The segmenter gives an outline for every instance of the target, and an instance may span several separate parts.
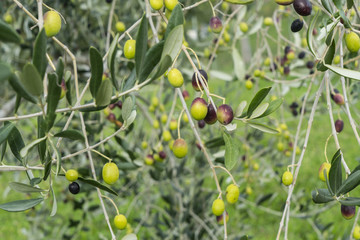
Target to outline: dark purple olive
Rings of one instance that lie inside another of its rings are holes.
[[[302,16],[307,16],[311,14],[312,9],[312,5],[310,1],[308,0],[294,0],[293,5],[294,8],[297,13]]]
[[[352,218],[355,214],[356,210],[356,206],[349,206],[341,205],[341,212],[343,217],[348,220]]]
[[[303,51],[299,53],[298,56],[299,59],[303,59],[304,58],[306,53]]]
[[[299,108],[298,107],[299,105],[295,102],[293,102],[289,107],[293,109]]]
[[[286,55],[290,52],[291,48],[289,45],[287,45],[284,50],[284,55]]]
[[[335,94],[340,92],[339,91],[339,90],[335,88],[334,87],[333,92],[330,92],[330,97],[331,95],[332,100],[334,100],[334,92]]]
[[[114,123],[116,121],[116,117],[114,113],[110,113],[107,118],[110,122]]]
[[[314,66],[314,62],[313,61],[309,61],[306,63],[306,67],[309,69],[312,69]]]
[[[290,73],[290,69],[289,66],[285,66],[283,71],[284,73],[284,75],[288,75]]]
[[[222,22],[220,18],[216,16],[215,16],[210,19],[210,24],[209,22],[211,30],[215,33],[220,33],[222,29],[223,25],[222,26]]]
[[[198,126],[200,129],[204,128],[206,124],[204,120],[200,120],[199,122],[198,120]]]
[[[339,105],[343,105],[344,104],[344,100],[343,96],[339,93],[337,93],[335,94],[333,99],[335,103]]]
[[[209,124],[210,125],[214,124],[217,120],[217,115],[215,110],[213,104],[209,103],[211,104],[208,104],[208,111],[206,117],[204,119],[205,123]]]
[[[109,107],[111,110],[115,108],[116,106],[116,104],[110,104]]]
[[[296,117],[298,115],[298,111],[295,109],[292,110],[292,115]]]
[[[232,108],[228,105],[226,104],[222,104],[224,105],[220,105],[217,110],[217,119],[221,124],[226,125],[227,125],[232,122],[232,121],[234,117]]]
[[[183,90],[182,93],[183,97],[185,100],[189,99],[189,92],[187,90]]]
[[[159,156],[161,159],[165,159],[166,157],[166,153],[163,151],[161,151],[159,152]]]
[[[339,119],[335,121],[335,126],[336,132],[340,133],[343,129],[344,125],[344,122],[341,120]]]
[[[291,31],[294,32],[299,32],[303,27],[303,21],[299,20],[301,19],[297,19],[293,21],[291,25]]]
[[[192,85],[195,91],[201,91],[199,90],[201,89],[199,88],[203,89],[203,86],[202,86],[199,78],[202,78],[202,80],[206,79],[206,83],[208,80],[208,76],[206,72],[204,70],[200,69],[199,68],[199,73],[202,75],[200,76],[195,72],[192,77]],[[200,86],[200,88],[198,87]]]
[[[77,195],[80,191],[80,187],[78,183],[74,182],[72,182],[69,186],[69,188],[68,186],[70,192],[75,195],[76,193]]]
[[[116,106],[120,109],[122,109],[122,102],[120,99],[116,104]]]

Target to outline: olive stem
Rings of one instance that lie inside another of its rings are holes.
[[[114,11],[116,2],[117,1],[113,0],[111,6],[109,14],[107,30],[106,44],[105,49],[107,51],[109,51],[110,42],[111,30],[113,17],[114,15]]]
[[[184,111],[184,109],[183,109],[180,114],[178,118],[178,125],[177,127],[178,139],[182,138],[180,136],[180,128],[181,118]]]
[[[106,156],[98,151],[94,149],[91,149],[91,151],[101,156],[109,161],[110,164],[112,161],[112,159]]]
[[[330,134],[327,139],[325,145],[324,152],[325,158],[327,163],[329,163],[327,156],[327,146],[329,141],[332,136],[332,134]]]
[[[101,197],[105,198],[111,202],[116,210],[118,216],[120,214],[118,209],[116,205],[113,200],[109,197],[104,195],[101,195]]]
[[[218,168],[224,170],[231,178],[234,185],[238,186],[235,180],[232,175],[227,169],[223,167],[218,165],[214,165],[214,168]]]

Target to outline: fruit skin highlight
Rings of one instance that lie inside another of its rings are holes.
[[[291,172],[289,171],[287,171],[283,173],[282,178],[282,183],[286,186],[288,186],[292,184],[293,180],[293,176]]]
[[[221,199],[217,199],[213,201],[212,207],[212,211],[214,215],[218,216],[222,215],[225,209],[225,205],[223,200]]]
[[[351,32],[345,35],[345,41],[347,48],[350,52],[357,53],[360,48],[360,39],[358,35],[354,32]]]
[[[184,82],[183,76],[181,72],[178,69],[174,68],[170,70],[168,74],[168,80],[169,82],[172,86],[177,88],[182,86]]]
[[[105,182],[110,185],[114,184],[118,179],[119,177],[119,170],[116,164],[112,162],[109,162],[104,165],[102,172],[102,176]]]
[[[326,181],[325,178],[323,171],[325,170],[327,175],[327,178],[329,178],[329,173],[331,166],[331,164],[326,162],[324,162],[320,167],[318,173],[319,179],[324,182]]]
[[[122,214],[117,214],[119,215],[116,215],[114,219],[114,223],[115,227],[121,230],[125,229],[127,225],[127,221],[126,217]]]
[[[130,39],[132,40],[127,40],[124,46],[124,54],[127,59],[133,59],[135,56],[136,44],[136,40]]]
[[[73,182],[77,180],[78,178],[78,173],[77,171],[73,169],[69,169],[66,173],[65,176],[68,181]]]
[[[186,156],[188,151],[188,147],[187,144],[185,140],[181,138],[178,138],[174,143],[172,147],[172,150],[174,154],[177,158],[182,158]]]
[[[43,19],[44,17],[44,27],[47,37],[52,37],[58,34],[61,28],[61,19],[59,14],[55,11],[49,11],[45,13]]]

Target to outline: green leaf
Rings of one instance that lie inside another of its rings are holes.
[[[54,137],[58,137],[67,138],[73,140],[79,140],[84,141],[84,137],[81,132],[80,132],[76,130],[65,130],[61,132],[55,134]]]
[[[131,233],[130,233],[126,235],[120,240],[138,240],[137,236],[135,235],[137,234]]]
[[[53,143],[50,139],[50,142],[54,151],[56,155],[56,161],[57,159],[56,163],[57,163],[56,170],[56,174],[57,176],[60,172],[61,170],[62,160],[61,162],[61,157],[60,153],[58,149]]]
[[[172,62],[178,54],[182,46],[184,32],[183,29],[183,25],[179,25],[170,31],[168,38],[165,41],[165,42],[161,58],[162,61],[166,56],[170,56]]]
[[[79,109],[80,112],[92,112],[101,110],[107,107],[108,106],[90,106],[92,107],[82,108],[84,109]]]
[[[46,71],[47,65],[46,51],[47,49],[47,39],[44,28],[42,28],[35,40],[33,56],[33,64],[36,68],[41,77],[41,79],[43,79]]]
[[[52,210],[50,214],[51,218],[53,215],[54,217],[57,211],[57,202],[55,193],[53,189],[52,185],[50,185],[50,189],[52,194],[53,200]]]
[[[245,75],[245,65],[243,60],[239,53],[239,52],[234,46],[232,50],[232,55],[233,59],[234,67],[235,76],[240,80],[244,79]]]
[[[95,97],[96,99],[97,92],[102,82],[103,68],[103,64],[102,57],[98,50],[96,48],[92,47],[91,46],[89,51],[90,55],[91,74],[90,83],[90,91],[94,99]]]
[[[61,84],[63,79],[64,69],[64,63],[62,58],[61,56],[58,60],[58,62],[56,68],[56,74],[58,77],[58,82],[57,82],[60,86]]]
[[[40,188],[37,188],[30,185],[18,182],[10,182],[9,185],[11,188],[12,189],[18,192],[26,193],[39,192],[43,192],[46,191]]]
[[[331,14],[333,13],[332,10],[331,6],[330,5],[328,0],[321,0],[321,2],[324,8]]]
[[[323,71],[327,70],[327,67],[324,66],[327,64],[331,64],[333,60],[335,53],[335,41],[332,41],[331,45],[330,45],[328,50],[324,58],[325,65],[323,65],[324,67],[318,70]]]
[[[5,156],[6,151],[7,147],[7,142],[4,142],[1,146],[1,154],[0,163],[2,163]]]
[[[46,124],[43,118],[43,116],[38,116],[37,120],[38,130],[38,139],[39,139],[45,136],[46,128]],[[38,151],[41,162],[43,164],[45,159],[46,147],[46,141],[44,141],[38,144]]]
[[[137,113],[136,110],[132,110],[132,111],[129,117],[125,120],[124,124],[124,128],[128,128],[134,121],[136,117]]]
[[[26,155],[27,157],[28,152],[34,147],[38,144],[47,139],[47,136],[42,137],[44,138],[37,139],[32,142],[24,147],[25,148],[22,148],[20,152],[20,155],[23,159]]]
[[[9,82],[12,87],[17,94],[27,100],[31,102],[36,104],[37,103],[37,99],[32,96],[25,88],[21,82],[20,83],[18,76],[16,75],[20,75],[21,77],[21,73],[20,72],[16,72],[16,74],[12,74],[9,79]]]
[[[117,34],[113,40],[110,46],[109,51],[107,63],[108,63],[108,68],[110,69],[111,77],[112,82],[114,87],[118,90],[119,88],[118,84],[116,80],[115,69],[115,60],[117,49],[117,45],[118,39],[120,35],[121,34]]]
[[[326,169],[323,170],[323,175],[325,179],[325,181],[327,185],[329,192],[332,196],[334,196],[334,192],[332,190],[330,186],[329,180],[327,176]]]
[[[51,158],[49,153],[48,153],[45,158],[45,159],[44,173],[43,180],[46,181],[48,177],[51,173],[52,162],[52,158]]]
[[[8,137],[8,143],[12,152],[17,159],[21,162],[22,162],[22,159],[20,153],[21,149],[25,146],[21,135],[19,131],[16,127],[14,127]]]
[[[40,96],[43,92],[43,82],[41,77],[39,73],[33,64],[29,63],[25,65],[21,74],[21,79],[22,83],[27,91],[31,94],[36,96]]]
[[[5,22],[0,19],[0,41],[5,42],[10,42],[20,44],[21,40],[21,38],[19,34],[9,25],[5,23]]]
[[[45,199],[42,198],[35,198],[37,199],[19,200],[6,203],[0,205],[0,209],[2,209],[9,212],[19,212],[24,211],[33,207],[34,207],[40,203]]]
[[[113,87],[111,82],[110,79],[107,78],[101,82],[101,84],[97,92],[95,101],[97,106],[106,106],[110,104],[113,91]]]
[[[172,64],[172,60],[170,56],[168,55],[166,55],[161,61],[157,68],[157,70],[153,77],[152,75],[151,81],[152,81],[158,78],[164,74]]]
[[[217,138],[212,138],[212,139],[206,142],[205,143],[205,147],[209,149],[222,146],[225,145],[224,138],[222,137],[215,137]]]
[[[354,5],[354,4],[353,0],[347,0],[347,9],[351,9]]]
[[[345,194],[349,192],[359,185],[360,183],[360,171],[356,171],[356,172],[350,175],[349,176],[343,183],[339,188],[337,192],[336,193],[337,197],[338,196],[342,194]]]
[[[327,203],[333,201],[334,199],[330,194],[328,190],[329,189],[317,189],[312,191],[312,199],[314,203],[318,204]]]
[[[133,98],[129,96],[129,97],[126,98],[123,104],[122,109],[122,117],[125,121],[126,120],[130,117],[131,113],[134,109],[135,103],[133,100]]]
[[[135,60],[135,64],[136,74],[139,77],[141,69],[143,68],[145,56],[147,51],[148,35],[148,20],[145,14],[144,14],[140,23],[140,24],[137,35],[136,42]]]
[[[7,140],[8,138],[8,137],[15,126],[13,123],[8,123],[6,124],[2,127],[0,129],[0,144],[1,144]]]
[[[342,205],[351,206],[360,206],[360,198],[351,197],[347,197],[349,198],[345,198],[344,200],[339,200],[339,201]]]
[[[268,109],[269,105],[269,103],[263,103],[259,105],[253,112],[250,117],[252,119],[258,118],[263,114],[264,114],[267,109]]]
[[[338,190],[342,184],[342,174],[341,159],[341,155],[340,148],[334,155],[331,162],[331,167],[329,173],[329,180],[330,186],[333,192],[337,194]]]
[[[241,102],[240,103],[236,109],[235,113],[235,117],[239,117],[243,114],[243,110],[245,109],[247,103],[248,102],[244,100]]]
[[[264,88],[258,91],[254,97],[251,101],[248,108],[247,113],[247,115],[248,117],[252,115],[253,111],[258,107],[268,94],[271,89],[271,87],[266,87],[268,88]]]
[[[118,194],[113,190],[93,179],[91,179],[79,177],[78,180],[85,183],[93,186],[97,188],[101,189],[114,195],[118,196]]]
[[[279,132],[275,129],[269,127],[265,125],[253,122],[249,122],[251,121],[247,122],[247,124],[251,127],[261,131],[264,132],[272,134],[278,134]]]
[[[315,26],[315,24],[319,14],[319,11],[317,11],[315,16],[312,19],[310,23],[309,27],[307,31],[307,42],[309,49],[314,56],[316,58],[317,58],[316,54],[314,50],[313,43],[312,45],[313,30]]]
[[[243,5],[252,3],[254,0],[225,0],[225,2],[228,2],[234,4],[238,4]]]
[[[168,39],[167,38],[170,33],[176,26],[183,25],[184,21],[184,17],[183,12],[181,6],[181,4],[177,4],[174,8],[171,13],[170,19],[169,19],[164,37],[164,39]]]
[[[125,81],[122,81],[126,83],[123,85],[122,92],[123,92],[130,89],[135,85],[136,79],[136,72],[134,68],[131,73]]]
[[[269,115],[275,111],[280,107],[283,102],[283,101],[282,97],[281,99],[277,99],[273,101],[272,100],[269,104],[269,106],[263,114],[258,117],[259,118],[261,118]]]
[[[229,171],[236,165],[239,154],[239,150],[232,138],[225,130],[223,133],[223,137],[225,144],[225,166]]]
[[[66,71],[65,75],[65,79],[67,91],[66,92],[66,98],[69,104],[72,105],[71,87],[72,86],[71,83],[71,73],[70,71]]]
[[[0,61],[0,83],[1,83],[6,80],[10,78],[9,77],[13,74],[12,73],[11,67],[7,64],[5,63],[1,63]]]
[[[54,122],[56,118],[56,113],[55,113],[58,103],[60,99],[61,91],[61,87],[58,85],[57,80],[57,76],[54,72],[53,74],[48,74],[48,87],[47,104],[46,121],[47,131],[49,131],[53,126]]]
[[[335,73],[336,73],[342,76],[356,80],[360,81],[360,72],[344,68],[339,67],[332,65],[324,64],[325,66]]]
[[[158,63],[159,63],[165,42],[164,41],[160,41],[160,42],[149,49],[146,54],[143,63],[143,65],[139,74],[139,84],[145,81]]]
[[[345,28],[350,28],[351,26],[351,24],[348,18],[347,18],[343,9],[343,1],[341,0],[333,0],[334,4],[339,11],[339,13],[343,21],[343,24]]]

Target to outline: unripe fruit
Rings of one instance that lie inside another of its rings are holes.
[[[253,84],[251,80],[247,80],[246,79],[245,86],[248,90],[251,90],[253,88]]]
[[[69,169],[66,173],[65,176],[68,181],[73,182],[77,180],[78,178],[78,173],[77,171],[73,169]]]
[[[264,20],[264,24],[265,26],[269,26],[273,25],[273,21],[272,18],[268,17],[267,16]]]
[[[119,170],[116,164],[112,162],[110,162],[105,164],[102,170],[102,175],[104,182],[110,185],[115,183],[118,180],[119,176]]]
[[[253,71],[255,72],[253,73],[254,77],[260,77],[261,75],[261,70],[257,69]]]
[[[227,125],[232,122],[232,121],[234,117],[232,108],[228,105],[226,104],[222,104],[224,105],[220,105],[217,110],[217,119],[221,124],[226,125]]]
[[[188,151],[188,147],[186,141],[184,139],[180,138],[178,138],[174,143],[172,149],[172,150],[174,154],[177,158],[182,158],[186,156]]]
[[[292,50],[290,50],[286,55],[287,60],[291,60],[290,61],[296,58],[294,57],[296,56],[294,51]]]
[[[7,13],[6,13],[3,18],[6,23],[11,24],[13,22],[13,18],[11,14]]]
[[[178,124],[176,120],[171,120],[169,126],[170,130],[176,130],[178,126]]]
[[[293,3],[295,1],[293,0],[275,0],[276,3],[280,5],[289,5]]]
[[[249,186],[247,186],[245,191],[247,195],[251,195],[252,193],[253,192],[251,187]]]
[[[256,172],[259,168],[259,164],[258,163],[254,163],[253,166],[253,168]]]
[[[333,99],[335,103],[339,105],[343,105],[344,104],[344,100],[343,96],[339,93],[338,93],[334,95]]]
[[[264,64],[266,66],[270,66],[271,62],[271,59],[269,57],[265,59]]]
[[[145,164],[149,165],[153,165],[154,161],[154,160],[153,156],[149,154],[149,155],[146,156],[144,160]]]
[[[351,206],[341,205],[341,212],[343,217],[348,220],[352,219],[354,217],[356,210],[356,206]]]
[[[312,5],[310,1],[308,0],[294,0],[293,5],[294,8],[297,13],[302,16],[307,16],[311,14],[312,9]]]
[[[153,98],[152,96],[151,102],[154,107],[157,107],[159,104],[159,100],[155,95]]]
[[[247,23],[243,22],[242,21],[239,25],[240,29],[243,33],[246,33],[248,31],[248,27]]]
[[[277,145],[278,152],[279,151],[281,152],[284,151],[285,148],[283,143],[281,142],[280,141]]]
[[[199,70],[199,74],[200,72],[201,76],[199,75],[195,72],[192,77],[192,85],[195,91],[201,91],[199,90],[204,88],[203,87],[200,81],[201,81],[200,78],[204,81],[204,78],[207,83],[208,79],[208,76],[206,72],[204,70],[200,69]]]
[[[118,214],[120,215],[116,215],[114,219],[114,223],[115,227],[121,230],[125,229],[127,225],[127,221],[126,217],[122,214]]]
[[[340,56],[338,55],[336,55],[333,60],[334,65],[335,64],[339,64],[340,62]]]
[[[358,239],[360,239],[360,226],[358,225],[356,225],[354,229],[353,236],[353,238]]]
[[[229,8],[229,4],[227,2],[223,2],[221,5],[221,7],[223,11],[227,11]]]
[[[150,5],[152,9],[156,10],[156,11],[161,9],[162,8],[164,4],[163,0],[150,0]]]
[[[161,122],[164,124],[166,123],[168,118],[166,114],[162,114],[161,118]]]
[[[303,21],[299,19],[297,19],[293,21],[291,25],[291,31],[294,32],[299,32],[303,27]]]
[[[116,21],[115,27],[118,33],[119,32],[124,32],[126,29],[125,24],[123,22],[119,21],[117,23]]]
[[[222,22],[220,18],[216,16],[215,16],[210,19],[210,27],[212,31],[212,32],[216,33],[220,33],[223,27]]]
[[[172,138],[171,133],[167,130],[163,132],[163,140],[167,142],[171,140]]]
[[[171,140],[168,145],[170,150],[172,151],[173,150],[173,146],[175,142],[175,140]]]
[[[131,40],[127,40],[124,46],[124,54],[127,59],[131,59],[135,57],[136,45],[136,40],[130,39]]]
[[[282,183],[286,186],[290,186],[288,185],[292,184],[293,180],[293,176],[291,172],[289,171],[287,171],[283,173],[282,178]]]
[[[338,120],[335,121],[335,126],[336,132],[340,133],[343,129],[344,126],[344,122],[343,121],[338,119]]]
[[[331,166],[331,164],[326,162],[322,163],[322,164],[319,169],[318,174],[320,180],[325,182],[326,180],[325,181],[324,170],[325,170],[327,177],[328,179],[329,177],[329,173]]]
[[[160,154],[157,153],[153,154],[153,156],[154,160],[158,161],[162,161],[162,160],[159,155]]]
[[[223,225],[224,223],[223,218],[223,214],[219,216],[216,216],[216,219],[219,225]],[[229,213],[228,215],[227,211],[225,211],[226,217],[226,224],[228,222],[229,218]]]
[[[217,200],[213,201],[212,207],[212,211],[214,215],[218,216],[222,215],[225,209],[225,205],[223,200],[221,199],[215,199]]]
[[[206,117],[207,113],[208,110],[206,101],[202,98],[199,97],[194,99],[191,105],[190,112],[192,117],[196,120],[202,120]]]
[[[214,124],[217,120],[217,115],[214,107],[213,104],[209,103],[207,107],[208,109],[206,117],[204,119],[205,123],[209,124],[210,125]]]
[[[187,114],[183,114],[183,120],[186,124],[187,123],[189,122],[188,115]]]
[[[158,120],[154,120],[153,122],[153,126],[155,129],[159,129],[160,125],[159,121]]]
[[[237,199],[238,200],[240,192],[238,187],[236,185],[232,184],[230,184],[226,189],[226,199],[228,203],[232,204],[236,203]]]
[[[80,191],[80,187],[78,183],[74,182],[71,183],[71,185],[70,183],[68,188],[71,193],[74,194],[74,195],[79,193]]]
[[[144,140],[141,144],[141,146],[144,150],[145,149],[148,147],[148,143],[145,141]]]
[[[43,18],[44,20],[44,27],[47,37],[52,37],[59,33],[59,32],[61,28],[61,19],[59,14],[55,11],[49,11],[47,12],[46,12]]]
[[[360,40],[359,36],[355,33],[353,32],[351,32],[345,35],[345,42],[347,47],[350,52],[352,52],[357,53],[360,48]]]
[[[60,99],[61,99],[65,96],[67,88],[66,89],[66,84],[64,80],[62,80],[61,85],[61,90]]]
[[[178,69],[174,68],[170,70],[168,74],[168,80],[169,82],[172,86],[177,88],[182,86],[184,82],[184,81],[183,77],[181,73]]]
[[[165,3],[165,7],[170,11],[172,11],[178,3],[178,0],[166,0],[164,1]]]
[[[301,152],[300,148],[297,146],[296,149],[296,153],[295,151],[296,155],[299,155]]]

